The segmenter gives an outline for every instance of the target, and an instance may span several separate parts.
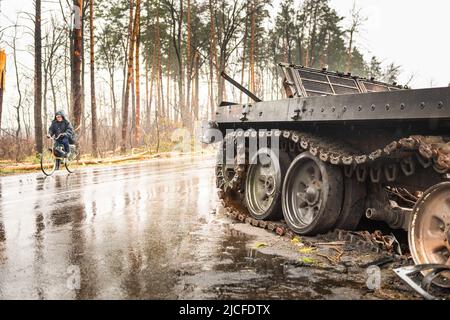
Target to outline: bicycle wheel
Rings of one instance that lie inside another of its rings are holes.
[[[49,148],[45,148],[42,153],[41,155],[40,164],[42,172],[47,176],[48,176],[52,175],[57,168],[57,160],[53,154],[53,150]]]
[[[75,172],[75,168],[74,167],[73,162],[75,162],[77,157],[77,152],[76,147],[71,145],[70,148],[70,150],[64,162],[66,170],[70,173],[74,173]]]

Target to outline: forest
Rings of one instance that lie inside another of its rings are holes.
[[[225,83],[220,74],[224,71],[264,100],[283,99],[281,73],[277,63],[285,62],[355,74],[394,83],[402,69],[393,63],[383,63],[376,56],[366,61],[355,39],[356,34],[363,32],[367,18],[355,4],[348,14],[347,24],[331,6],[328,0],[283,0],[275,7],[270,0],[54,0],[34,0],[32,5],[25,7],[14,17],[2,17],[0,28],[0,66],[3,59],[0,83],[0,159],[12,159],[17,162],[38,156],[43,150],[47,129],[57,110],[64,110],[73,124],[82,153],[98,157],[129,153],[137,147],[157,152],[170,147],[171,134],[177,127],[193,131],[197,121],[210,119],[221,101],[246,102],[248,98],[239,91]]]

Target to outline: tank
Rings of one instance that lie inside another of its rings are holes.
[[[414,89],[347,74],[292,65],[280,64],[284,74],[283,83],[286,98],[274,101],[263,101],[222,72],[222,76],[249,96],[253,102],[242,104],[224,101],[220,104],[205,136],[206,142],[220,141],[216,170],[216,179],[219,195],[225,206],[258,220],[284,220],[292,231],[300,235],[318,235],[334,229],[355,230],[362,220],[385,222],[390,228],[407,230],[410,250],[416,264],[432,264],[450,265],[450,184],[449,180],[450,156],[450,87]],[[450,288],[450,277],[447,272],[435,282]]]

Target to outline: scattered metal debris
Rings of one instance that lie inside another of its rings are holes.
[[[388,255],[390,256],[385,256],[374,261],[361,265],[359,266],[362,268],[367,268],[370,266],[376,266],[380,267],[393,262],[397,260],[398,258],[394,255]]]
[[[436,278],[440,276],[444,272],[450,272],[450,266],[446,265],[438,264],[421,264],[423,265],[407,266],[394,269],[394,272],[405,282],[418,293],[424,298],[428,300],[445,300],[445,299],[437,297],[429,293],[430,291],[431,285]],[[421,281],[418,283],[413,279],[419,277],[421,273],[424,275]]]
[[[346,242],[344,241],[334,241],[330,242],[318,242],[314,244],[317,246],[340,246],[345,245]]]
[[[293,241],[294,244],[301,243],[306,246],[323,246],[336,247],[350,244],[355,246],[362,250],[373,252],[380,252],[385,251],[402,255],[399,242],[398,241],[393,234],[387,235],[383,235],[380,230],[372,233],[365,231],[349,231],[336,229],[324,235],[320,236],[321,242],[310,242],[305,238],[301,238],[290,230],[284,221],[272,221],[263,223],[262,222],[251,217],[242,211],[225,205],[222,199],[223,213],[231,218],[243,223],[249,224],[257,227],[271,231],[281,236],[285,236]]]
[[[333,247],[330,249],[332,249],[337,252],[336,253],[335,255],[329,255],[318,253],[316,253],[317,255],[325,258],[331,262],[333,264],[337,264],[341,262],[341,257],[343,256],[344,252],[344,250],[337,248]]]

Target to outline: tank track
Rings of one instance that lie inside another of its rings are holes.
[[[224,193],[231,191],[236,191],[240,189],[247,169],[247,165],[243,164],[239,164],[236,159],[233,167],[234,173],[233,177],[229,177],[226,171],[227,167],[220,158],[221,157],[225,158],[225,153],[222,153],[219,152],[216,159],[217,163],[216,168],[216,187]],[[227,145],[232,145],[238,148],[236,151],[236,154],[242,154],[241,151],[242,146],[236,144],[235,135],[230,134],[225,136],[224,140],[221,143],[220,149],[224,152]]]
[[[396,181],[400,172],[407,176],[414,175],[417,162],[424,168],[432,168],[439,174],[443,175],[449,172],[450,166],[450,137],[438,136],[424,136],[416,135],[393,141],[382,148],[364,154],[347,144],[334,141],[328,137],[322,137],[304,132],[284,130],[264,130],[258,132],[254,130],[239,130],[231,133],[226,136],[223,143],[230,143],[238,148],[237,143],[238,138],[247,137],[271,137],[272,135],[280,137],[280,149],[293,153],[308,151],[322,161],[334,165],[342,166],[346,177],[351,178],[355,176],[359,182],[364,182],[369,179],[373,183],[379,183],[383,178],[388,182]],[[248,165],[235,162],[234,169],[234,176],[230,179],[226,179],[222,164],[216,167],[216,179],[219,192],[219,197],[223,202],[224,207],[238,212],[245,215],[244,220],[248,217],[243,199],[243,183],[245,179]]]
[[[446,174],[450,168],[450,137],[436,136],[421,136],[417,135],[393,141],[384,147],[369,153],[363,154],[349,145],[341,142],[337,142],[327,137],[321,137],[306,133],[295,131],[280,130],[260,131],[250,130],[246,131],[234,131],[224,139],[235,139],[241,136],[247,137],[251,136],[268,137],[273,135],[285,138],[280,140],[280,148],[285,151],[292,152],[298,152],[309,151],[312,155],[317,156],[320,160],[333,165],[344,165],[346,177],[350,177],[355,173],[358,181],[363,182],[368,178],[375,183],[379,182],[383,173],[387,181],[394,182],[400,170],[407,176],[414,174],[413,157],[425,168],[432,166],[435,171],[440,174]],[[235,177],[233,177],[232,189],[238,190],[245,174],[246,166],[240,164],[235,166]]]

